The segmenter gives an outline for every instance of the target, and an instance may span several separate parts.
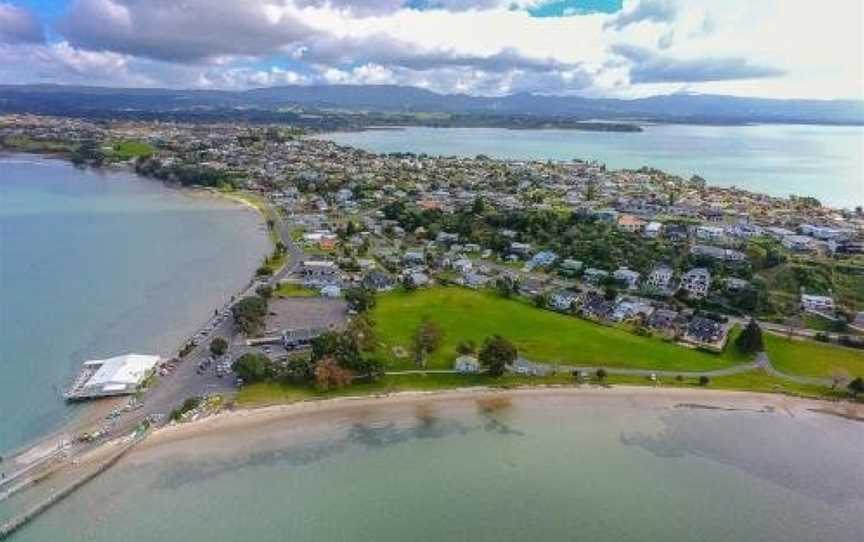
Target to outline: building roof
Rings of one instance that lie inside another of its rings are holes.
[[[161,360],[160,356],[150,355],[127,354],[106,359],[89,360],[83,364],[83,369],[96,370],[85,382],[81,383],[79,390],[87,394],[114,393],[136,387],[145,379],[147,375]]]

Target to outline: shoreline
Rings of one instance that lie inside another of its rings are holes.
[[[138,450],[147,450],[169,443],[197,439],[215,433],[252,430],[275,422],[317,414],[327,414],[367,408],[429,402],[482,400],[496,398],[545,398],[557,396],[587,401],[600,400],[611,400],[617,403],[637,402],[653,408],[700,408],[735,411],[748,410],[768,412],[781,411],[793,417],[810,413],[835,416],[854,422],[864,422],[864,404],[837,402],[778,394],[716,389],[657,388],[627,385],[603,386],[590,385],[574,386],[544,386],[540,385],[506,389],[487,387],[474,387],[427,391],[412,391],[306,400],[260,407],[228,409],[194,421],[167,425],[152,431],[139,446]]]
[[[48,469],[47,476],[55,475],[57,467],[63,471],[63,466],[52,466],[55,460],[63,461],[80,434],[100,425],[113,411],[122,409],[135,395],[110,398],[102,398],[85,404],[78,415],[62,424],[54,430],[6,451],[1,456],[0,467],[13,466],[13,472],[0,480],[0,502],[25,489],[36,480],[47,474],[39,470]],[[202,187],[186,187],[137,174],[129,164],[122,163],[93,168],[98,172],[119,172],[133,175],[143,181],[158,182],[189,197],[205,197],[229,201],[238,207],[253,210],[259,217],[257,229],[266,227],[266,216],[263,211],[241,198],[235,197]],[[34,152],[0,149],[0,160],[20,156],[34,156],[44,160],[56,161],[75,167],[65,154],[56,152]],[[166,359],[177,356],[198,330],[206,325],[212,316],[202,315],[201,322],[196,323],[190,334],[169,350],[170,354]],[[250,288],[255,279],[254,265],[251,274],[245,277],[242,284],[235,292],[234,296],[240,296]],[[84,455],[101,448],[101,444],[84,451]],[[272,249],[273,244],[266,232],[262,231]]]

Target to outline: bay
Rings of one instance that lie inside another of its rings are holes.
[[[420,398],[402,401],[376,400],[338,406],[308,406],[303,413],[234,427],[220,426],[143,446],[13,536],[13,542],[56,540],[103,542],[118,540],[141,542],[169,540],[230,541],[472,541],[577,540],[635,542],[858,540],[864,519],[864,473],[859,466],[864,433],[859,422],[808,412],[763,409],[757,399],[730,398],[740,409],[683,408],[661,390],[574,392],[545,391],[466,397]]]
[[[448,156],[475,156],[480,154],[503,159],[597,160],[613,169],[651,167],[687,177],[698,173],[713,185],[733,186],[776,196],[812,196],[829,205],[848,208],[864,204],[864,127],[782,125],[725,126],[671,125],[646,125],[643,132],[634,133],[563,130],[511,130],[499,128],[436,128],[416,127],[332,133],[324,136],[336,143],[361,148],[376,153],[409,152]]]
[[[227,200],[173,188],[120,170],[81,170],[59,160],[20,155],[0,156],[0,455],[57,429],[82,412],[82,405],[67,405],[59,395],[84,360],[132,352],[168,355],[219,306],[245,284],[269,247],[260,217],[255,212]]]

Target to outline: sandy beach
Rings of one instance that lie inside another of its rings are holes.
[[[296,423],[314,418],[316,422],[326,421],[327,416],[341,417],[353,411],[360,412],[367,408],[403,405],[414,405],[471,401],[476,402],[505,398],[561,398],[588,402],[599,405],[627,405],[653,409],[694,408],[780,412],[792,417],[820,414],[834,415],[855,420],[864,420],[864,405],[841,402],[830,402],[782,395],[720,390],[699,390],[629,386],[602,387],[596,386],[577,387],[539,387],[505,390],[486,388],[471,388],[426,392],[401,392],[393,394],[339,398],[301,402],[250,409],[226,410],[211,416],[191,422],[166,426],[155,431],[137,448],[136,452],[165,444],[194,440],[211,434],[238,431],[266,431],[269,424],[290,420]]]

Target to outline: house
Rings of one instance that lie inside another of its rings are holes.
[[[542,281],[530,278],[524,278],[519,283],[519,294],[526,296],[536,296],[540,294],[544,291],[544,285]]]
[[[711,258],[717,260],[731,262],[741,262],[746,260],[747,256],[743,253],[737,250],[727,249],[709,245],[696,244],[691,247],[691,254]]]
[[[695,232],[696,238],[707,241],[719,241],[723,239],[725,235],[725,231],[722,227],[701,225],[696,227]]]
[[[407,264],[421,264],[421,265],[425,263],[425,253],[421,250],[410,250],[403,253],[402,261]]]
[[[815,248],[815,246],[812,238],[804,235],[786,235],[781,240],[781,244],[786,248],[792,251],[799,252],[807,252]]]
[[[638,287],[639,281],[641,275],[637,272],[623,267],[616,270],[613,274],[613,278],[624,287],[629,290],[634,290]]]
[[[408,274],[407,279],[413,286],[417,288],[427,286],[431,284],[431,279],[424,273],[419,271],[415,271]]]
[[[691,298],[700,299],[706,297],[710,288],[711,276],[709,271],[705,268],[700,267],[692,269],[684,274],[681,281],[681,286],[688,294]]]
[[[531,245],[528,243],[512,242],[510,246],[510,253],[520,256],[527,256],[531,251]]]
[[[548,301],[548,306],[553,309],[560,312],[569,312],[574,305],[578,302],[578,297],[576,293],[566,290],[559,290],[551,294]]]
[[[619,302],[615,306],[609,319],[616,322],[632,319],[639,315],[649,318],[655,309],[649,304],[641,301],[626,299]]]
[[[653,221],[648,223],[645,227],[643,231],[643,235],[647,238],[656,238],[660,235],[663,225],[659,222]]]
[[[650,273],[645,283],[647,289],[663,293],[667,293],[672,291],[672,283],[674,272],[672,268],[666,265],[659,265]]]
[[[582,268],[584,264],[580,261],[569,259],[564,259],[559,266],[559,270],[562,275],[569,276],[575,276]]]
[[[864,242],[860,241],[855,241],[843,238],[832,239],[827,242],[827,245],[832,254],[864,254]]]
[[[365,288],[379,292],[384,292],[392,290],[395,286],[395,280],[389,275],[381,271],[373,270],[365,275],[362,280],[362,284]]]
[[[708,346],[722,349],[722,345],[725,341],[727,333],[727,327],[721,323],[711,319],[700,317],[695,317],[688,325],[683,338],[685,341],[702,346]]]
[[[679,315],[677,311],[666,309],[656,309],[648,320],[648,326],[656,329],[666,331],[670,331],[674,329]]]
[[[435,239],[438,244],[450,245],[450,244],[458,242],[459,238],[458,234],[443,232],[439,232]]]
[[[451,268],[455,271],[461,274],[465,274],[469,272],[473,269],[473,263],[469,260],[465,258],[461,258],[451,263]]]
[[[646,224],[646,221],[631,214],[623,214],[617,217],[617,224],[620,229],[632,233],[637,233],[642,231]]]
[[[541,251],[534,255],[525,266],[530,268],[529,270],[537,268],[545,268],[554,264],[558,257],[553,251]]]
[[[520,356],[514,362],[510,368],[511,372],[519,375],[536,376],[544,376],[550,373],[551,371],[549,367],[531,362]]]
[[[798,228],[798,230],[801,234],[813,237],[822,240],[834,239],[843,236],[844,232],[838,229],[823,226],[819,226],[808,224],[801,224]]]
[[[461,277],[462,284],[470,288],[475,289],[481,288],[486,286],[490,282],[491,278],[487,275],[476,272],[468,272]]]
[[[454,365],[454,370],[460,374],[477,374],[482,370],[479,361],[474,356],[463,355],[456,359]]]
[[[609,272],[599,269],[593,268],[589,268],[584,271],[583,275],[583,279],[587,282],[595,285],[600,284],[603,280],[609,276]]]
[[[801,294],[801,308],[807,311],[820,312],[833,312],[835,308],[834,300],[829,296],[811,295]]]
[[[593,294],[589,294],[586,298],[582,305],[581,310],[582,316],[604,320],[610,319],[614,311],[615,305],[614,301],[609,301],[599,295]]]
[[[689,240],[689,232],[687,226],[682,224],[666,224],[663,229],[663,232],[666,239],[675,242],[681,242]]]
[[[323,334],[327,330],[322,328],[299,328],[285,330],[282,334],[282,340],[283,346],[287,349],[291,349],[308,345],[317,337]]]
[[[335,262],[329,261],[308,260],[303,262],[301,269],[304,285],[309,286],[321,286],[338,282],[339,278],[339,269]]]
[[[330,284],[322,287],[320,291],[321,296],[327,298],[338,298],[341,294],[341,289],[338,285]]]

